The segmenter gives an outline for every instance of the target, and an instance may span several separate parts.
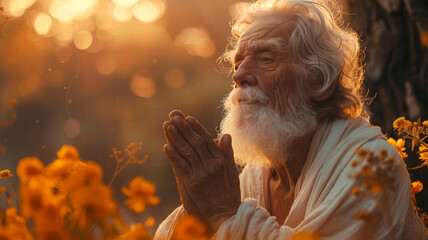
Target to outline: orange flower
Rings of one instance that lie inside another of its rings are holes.
[[[71,216],[71,220],[78,221],[78,226],[83,229],[91,226],[90,224],[94,221],[100,221],[116,212],[117,208],[115,203],[112,198],[110,189],[104,185],[98,184],[92,184],[90,185],[85,185],[81,187],[70,193],[70,200],[73,208],[73,212]]]
[[[66,181],[67,182],[67,186],[65,190],[70,191],[79,187],[85,184],[96,183],[101,183],[102,177],[102,172],[103,174],[102,168],[96,163],[91,161],[88,161],[84,162],[80,163],[82,164],[77,165],[73,172],[74,173],[71,173]]]
[[[7,209],[5,214],[6,218],[6,223],[8,232],[13,236],[13,239],[28,240],[32,240],[33,238],[31,234],[26,225],[25,219],[22,217],[17,215],[17,211],[16,208],[12,207]],[[0,239],[4,239],[2,238],[0,237]]]
[[[4,179],[12,177],[13,175],[10,171],[9,169],[4,169],[6,170],[1,170],[0,173],[0,179]]]
[[[389,138],[387,141],[394,146],[400,155],[403,159],[409,156],[405,152],[406,148],[404,147],[405,145],[405,140],[404,140],[400,138],[396,141],[392,138]]]
[[[20,181],[25,183],[29,181],[31,179],[40,176],[42,172],[44,166],[42,162],[36,157],[26,157],[22,159],[21,159],[17,167],[16,172],[17,170],[17,174],[20,178]]]
[[[295,234],[291,237],[291,240],[318,240],[320,239],[318,235],[315,233],[304,232],[300,232]]]
[[[27,185],[22,185],[22,183],[20,187],[21,201],[21,207],[23,216],[27,218],[35,215],[36,214],[40,213],[45,206],[48,200],[54,198],[53,193],[51,189],[43,185],[43,182],[33,179],[29,181]]]
[[[130,209],[138,213],[140,213],[144,211],[147,205],[157,205],[160,201],[158,197],[154,196],[153,195],[156,189],[154,184],[150,182],[145,180],[140,176],[138,176],[129,183],[128,188],[124,187],[122,188],[122,192],[129,197],[124,203],[127,204]]]
[[[15,207],[11,207],[7,209],[6,210],[5,215],[6,217],[6,221],[8,225],[17,225],[26,226],[26,224],[25,219],[17,214],[17,210]]]
[[[155,224],[155,219],[152,217],[148,217],[150,218],[147,218],[145,222],[145,226],[149,227],[153,227]]]
[[[77,150],[74,146],[68,145],[63,145],[59,151],[57,153],[57,157],[60,159],[65,159],[76,160],[80,159],[80,158],[79,154]]]
[[[64,206],[60,203],[62,203],[60,199],[56,198],[57,199],[49,199],[45,205],[43,211],[42,211],[34,217],[35,228],[39,239],[56,239],[58,240],[67,239],[65,234],[63,220],[65,215]]]
[[[0,226],[0,239],[3,240],[13,240],[15,239],[12,233],[11,232],[7,227]]]
[[[428,121],[423,121],[422,125],[424,128],[428,128]]]
[[[209,239],[208,234],[207,227],[199,220],[197,218],[190,215],[186,215],[179,219],[174,230],[173,236],[172,239],[175,240],[207,240]]]
[[[398,129],[398,131],[401,131],[403,129],[408,130],[411,126],[412,128],[412,123],[410,121],[406,120],[405,121],[405,117],[399,117],[401,118],[397,118],[394,122],[393,125],[394,129]]]
[[[419,181],[415,181],[417,182],[412,182],[411,185],[411,192],[413,196],[417,193],[420,193],[418,192],[422,191],[423,187],[423,184]]]
[[[56,159],[56,160],[47,166],[45,170],[45,175],[52,180],[53,180],[55,185],[60,189],[64,191],[68,191],[70,188],[70,181],[68,181],[68,178],[82,162],[78,160],[76,161],[71,161],[68,159]]]
[[[423,151],[425,152],[421,152],[420,155],[420,159],[426,162],[428,162],[428,148],[423,145],[420,145],[419,147],[419,151]]]
[[[150,238],[149,234],[145,228],[143,224],[139,223],[135,224],[131,224],[130,228],[129,232],[122,236],[121,239],[126,240],[133,240],[137,239],[142,240],[149,240]]]

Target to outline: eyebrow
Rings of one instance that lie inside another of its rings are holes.
[[[283,38],[271,38],[273,39],[261,40],[256,40],[249,42],[249,44],[247,47],[248,50],[257,51],[273,51],[282,52],[285,47],[286,47],[287,43]]]
[[[270,39],[249,40],[245,43],[244,44],[244,51],[236,51],[232,59],[233,62],[236,62],[236,59],[241,57],[245,52],[249,50],[255,52],[271,51],[277,53],[282,56],[284,52],[288,43],[285,39],[281,38],[272,38]]]

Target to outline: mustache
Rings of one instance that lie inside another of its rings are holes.
[[[230,92],[225,101],[225,104],[230,106],[228,107],[234,107],[236,106],[244,103],[249,104],[255,104],[268,105],[270,100],[268,96],[258,87],[247,87],[243,88],[235,88]]]

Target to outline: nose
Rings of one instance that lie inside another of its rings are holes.
[[[250,65],[245,61],[243,61],[237,68],[234,73],[233,72],[232,78],[235,84],[235,88],[247,86],[255,86],[257,83],[257,81],[251,70],[253,70]]]

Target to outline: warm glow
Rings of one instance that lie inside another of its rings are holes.
[[[35,19],[34,23],[34,27],[37,33],[41,35],[44,35],[48,33],[51,27],[52,23],[51,17],[47,14],[45,13],[40,13]]]
[[[245,9],[249,7],[250,3],[248,2],[237,2],[233,4],[229,7],[229,13],[231,17],[236,17],[238,13],[240,13],[244,11]]]
[[[143,0],[134,7],[134,16],[139,20],[143,22],[147,22],[148,23],[153,22],[159,18],[161,13],[161,9],[155,4],[152,2],[147,0]]]
[[[152,79],[145,77],[139,76],[139,74],[137,74],[132,78],[131,85],[131,91],[136,95],[140,97],[147,98],[151,98],[156,92],[156,87],[155,83]]]
[[[108,75],[113,73],[115,71],[116,67],[116,61],[114,57],[115,56],[108,56],[101,58],[97,63],[96,68],[99,73],[104,75]]]
[[[52,16],[61,22],[71,22],[76,19],[77,20],[83,20],[87,18],[92,15],[92,13],[96,6],[99,0],[54,0],[51,4],[49,9]]]
[[[132,17],[133,16],[132,9],[133,8],[126,7],[119,5],[117,7],[116,5],[113,11],[113,17],[119,22],[125,22],[129,21]]]
[[[91,33],[87,31],[81,31],[76,34],[74,40],[75,47],[81,50],[84,50],[90,47],[91,44],[93,39]]]
[[[73,40],[74,36],[74,29],[72,24],[66,23],[59,23],[56,28],[55,37],[59,42],[64,43],[69,43]]]
[[[182,86],[186,80],[184,72],[181,69],[177,68],[172,68],[174,69],[170,69],[165,75],[165,82],[170,86],[176,88]]]
[[[71,138],[76,137],[80,132],[80,124],[77,120],[73,119],[68,119],[64,125],[64,131],[67,136]]]
[[[56,48],[55,53],[56,60],[61,63],[65,63],[66,62],[71,58],[72,52],[71,48],[68,46],[64,46],[66,47],[60,47]]]
[[[185,49],[190,55],[204,57],[208,57],[212,56],[215,52],[215,44],[210,38],[209,34],[206,30],[202,28],[197,28],[191,27],[182,31],[176,38],[176,45],[184,47]]]
[[[134,5],[139,1],[137,0],[113,0],[113,2],[120,6],[128,7],[132,7]]]
[[[24,14],[27,8],[28,8],[34,4],[36,0],[12,0],[10,3],[9,7],[9,11],[12,16],[16,17],[20,16]]]

